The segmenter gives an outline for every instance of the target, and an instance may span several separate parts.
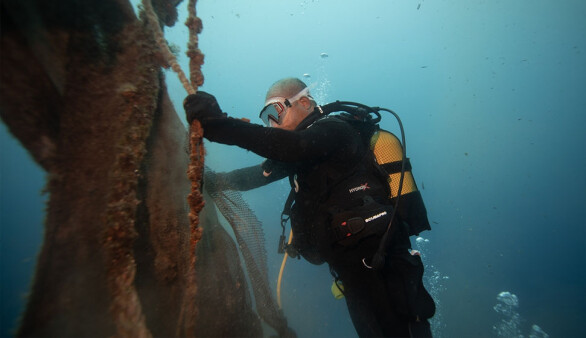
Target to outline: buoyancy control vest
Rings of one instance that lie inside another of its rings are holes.
[[[366,194],[358,205],[348,207],[347,203],[340,203],[340,199],[348,198],[353,194],[332,194],[336,197],[326,202],[323,208],[329,209],[332,219],[330,239],[351,245],[361,237],[372,234],[383,235],[379,252],[384,252],[394,218],[396,218],[408,226],[410,235],[417,235],[422,231],[431,229],[423,200],[415,182],[409,160],[406,158],[404,146],[405,142],[400,120],[395,113],[385,108],[371,107],[352,102],[337,102],[317,107],[313,114],[313,118],[306,119],[298,128],[302,129],[322,118],[334,112],[344,112],[335,116],[347,122],[359,131],[371,151],[370,156],[365,156],[365,161],[369,161],[363,167],[372,172],[366,174],[364,170],[358,170],[354,172],[354,177],[350,176],[343,178],[340,191],[346,190],[357,192],[361,189],[359,182],[364,179],[364,175],[376,174],[386,182],[388,205],[394,205],[394,208],[389,208],[376,203]],[[381,129],[378,124],[381,118],[378,110],[384,110],[390,112],[396,116],[402,131],[403,145],[395,135],[388,131]],[[285,223],[289,219],[294,193],[293,188],[282,213],[282,222],[283,232],[278,252],[283,252],[287,249],[284,233]],[[365,226],[370,222],[375,220],[379,225]],[[343,207],[336,213],[334,209],[341,205]],[[296,239],[289,249],[294,249]],[[377,117],[371,118],[372,112]],[[353,195],[352,200],[358,200]],[[315,256],[308,261],[315,260]],[[384,227],[380,225],[384,221]]]

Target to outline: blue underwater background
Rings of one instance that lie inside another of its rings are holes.
[[[358,1],[336,0],[233,0],[213,1],[199,0],[197,11],[205,26],[199,44],[206,57],[203,72],[207,80],[202,89],[215,95],[224,111],[235,117],[246,117],[256,122],[267,88],[277,79],[294,75],[311,84],[318,103],[345,100],[394,109],[402,118],[415,177],[424,198],[433,229],[412,242],[425,256],[427,283],[439,304],[437,317],[433,322],[436,337],[463,337],[528,336],[534,324],[551,337],[586,337],[586,61],[586,2],[579,0],[370,0]],[[42,195],[45,175],[2,124],[0,128],[0,238],[1,336],[11,335],[24,306],[42,239],[46,195]],[[282,288],[285,315],[300,337],[356,337],[343,300],[334,300],[330,291],[331,277],[326,266],[313,266],[304,261],[288,260]],[[290,187],[283,181],[242,194],[264,225],[271,281],[276,282],[282,256],[277,254],[277,241],[280,234],[279,216]],[[260,156],[237,148],[207,142],[206,164],[216,171],[226,171],[261,162]],[[179,22],[165,33],[169,41],[186,50],[185,2]],[[181,103],[186,94],[172,72],[166,72],[169,91],[183,120]],[[383,115],[383,128],[399,133],[394,117]],[[180,53],[183,66],[188,69],[184,53]]]

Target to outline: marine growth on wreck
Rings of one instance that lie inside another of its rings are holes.
[[[4,123],[47,174],[46,188],[49,198],[46,210],[45,232],[32,286],[17,332],[17,336],[115,336],[138,337],[161,336],[261,336],[260,316],[254,311],[243,267],[235,243],[218,221],[213,199],[202,191],[204,168],[203,130],[197,121],[186,132],[169,98],[162,69],[170,67],[177,73],[187,92],[192,94],[203,82],[203,55],[198,48],[197,36],[203,24],[196,14],[196,0],[188,1],[190,37],[187,41],[191,82],[185,75],[164,39],[164,27],[175,25],[179,0],[144,0],[138,18],[127,0],[79,1],[71,0],[39,1],[1,0],[1,34],[0,113]],[[268,321],[273,327],[287,325],[283,316],[276,311]],[[256,266],[258,272],[266,277],[266,267]],[[261,313],[266,322],[272,311]],[[215,190],[216,200],[221,200],[221,194]]]

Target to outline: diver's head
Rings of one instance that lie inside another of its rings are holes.
[[[294,130],[299,124],[304,119],[315,109],[316,103],[309,93],[309,89],[305,83],[297,78],[285,78],[274,83],[269,89],[267,93],[264,107],[260,113],[260,117],[267,126],[288,130]]]

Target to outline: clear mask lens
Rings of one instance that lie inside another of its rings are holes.
[[[271,120],[279,125],[280,123],[281,116],[285,110],[285,108],[283,104],[279,102],[274,102],[265,106],[265,107],[261,112],[260,117],[265,124],[265,125],[270,126]]]
[[[265,102],[265,106],[261,112],[259,116],[265,124],[270,127],[271,125],[271,121],[279,125],[281,124],[283,115],[287,107],[291,107],[294,102],[298,100],[304,96],[309,96],[309,87],[305,87],[305,88],[289,99],[282,97],[271,98]]]

